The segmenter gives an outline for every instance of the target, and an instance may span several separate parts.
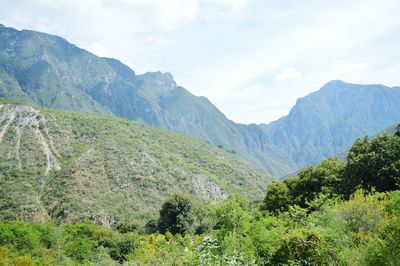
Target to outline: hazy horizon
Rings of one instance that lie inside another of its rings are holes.
[[[196,95],[208,97],[230,120],[241,123],[267,123],[287,114],[297,99],[317,90],[327,82],[338,79],[351,83],[372,84],[382,84],[388,86],[400,86],[400,17],[396,14],[400,8],[400,1],[354,1],[350,3],[346,1],[328,2],[310,1],[306,4],[293,1],[221,0],[176,0],[168,1],[144,0],[90,1],[64,0],[57,1],[45,0],[5,0],[0,11],[0,24],[19,29],[30,29],[58,35],[96,55],[117,58],[129,66],[138,74],[150,71],[171,72],[177,83]]]

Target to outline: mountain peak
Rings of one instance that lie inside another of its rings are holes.
[[[127,66],[123,64],[120,60],[112,58],[103,57],[102,59],[106,60],[108,64],[122,76],[125,78],[131,78],[135,76],[136,75],[134,71]]]
[[[156,85],[160,85],[161,86],[166,90],[171,90],[177,87],[177,85],[171,73],[167,72],[155,71],[157,72],[148,72],[144,74],[146,76],[152,79],[153,83],[154,81]]]
[[[339,86],[343,86],[348,84],[350,83],[347,83],[341,80],[332,80],[328,82],[321,88],[321,90],[327,88],[337,88]]]

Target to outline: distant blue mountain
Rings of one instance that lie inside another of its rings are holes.
[[[288,115],[267,125],[260,125],[266,136],[266,143],[280,150],[285,151],[287,158],[299,168],[309,164],[314,164],[325,158],[338,154],[350,146],[356,138],[366,135],[371,135],[400,122],[400,87],[391,88],[381,85],[362,85],[346,83],[342,81],[336,80],[326,84],[318,91],[299,99]]]

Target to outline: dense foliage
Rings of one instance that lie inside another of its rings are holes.
[[[163,233],[169,232],[173,234],[184,233],[189,230],[189,229],[193,223],[192,212],[192,205],[189,199],[178,195],[174,195],[174,196],[168,199],[163,205],[160,212],[159,224],[158,225],[160,232]]]
[[[346,164],[337,158],[331,158],[322,162],[315,166],[311,166],[301,170],[294,176],[287,179],[282,182],[278,181],[273,182],[267,189],[267,194],[262,205],[262,209],[275,213],[288,210],[290,206],[296,205],[301,207],[310,209],[317,208],[319,203],[329,198],[343,197],[347,198],[358,189],[362,189],[367,192],[376,191],[380,192],[391,191],[400,189],[400,127],[398,126],[396,131],[393,136],[385,133],[379,135],[372,139],[365,137],[355,141],[348,154]]]
[[[398,265],[400,261],[400,194],[396,164],[400,159],[397,145],[400,141],[400,129],[394,136],[382,135],[375,138],[358,140],[351,149],[347,164],[334,158],[300,171],[297,175],[282,182],[274,182],[268,187],[265,199],[262,203],[250,203],[241,197],[233,196],[221,202],[207,205],[195,204],[185,197],[175,195],[166,200],[160,210],[158,218],[150,221],[144,227],[134,224],[118,223],[110,229],[89,223],[52,225],[48,224],[27,224],[5,220],[0,223],[0,260],[3,265],[114,265],[122,263],[126,265],[379,265]],[[378,168],[377,163],[382,170],[375,172],[383,182],[362,176],[371,166],[371,172]],[[390,155],[387,160],[379,160],[384,155]],[[352,180],[351,187],[344,189],[349,184],[348,180]],[[376,184],[383,184],[377,192]],[[366,165],[365,160],[371,161]]]
[[[371,140],[367,138],[357,140],[349,151],[348,160],[345,170],[345,175],[346,179],[345,188],[350,188],[350,193],[355,189],[351,184],[355,184],[359,187],[369,190],[373,188],[379,191],[383,191],[399,189],[400,183],[400,128],[398,127],[394,136],[383,134]]]
[[[400,223],[400,191],[381,193],[366,194],[360,189],[346,201],[332,200],[321,205],[319,210],[309,213],[301,207],[293,206],[278,215],[273,215],[257,211],[257,206],[252,206],[244,201],[234,197],[214,206],[209,214],[213,225],[213,230],[202,234],[196,234],[190,230],[183,234],[160,233],[146,234],[140,228],[134,232],[119,233],[115,228],[108,229],[88,222],[81,224],[68,224],[57,226],[49,224],[25,224],[13,221],[0,221],[0,265],[76,265],[80,264],[93,265],[116,265],[123,262],[129,265],[308,265],[397,265],[400,259],[399,249]]]

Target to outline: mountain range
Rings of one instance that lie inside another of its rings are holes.
[[[373,135],[399,122],[400,118],[400,87],[391,88],[381,85],[365,85],[351,84],[336,80],[326,84],[318,91],[310,94],[303,98],[299,99],[288,115],[267,125],[260,125],[267,137],[265,142],[286,152],[287,158],[292,160],[299,168],[309,164],[314,164],[324,159],[342,152],[348,148],[355,139],[368,135]]]
[[[278,177],[292,173],[303,167],[344,151],[357,138],[367,134],[374,134],[400,121],[400,87],[391,88],[380,85],[365,85],[351,84],[340,81],[330,81],[319,90],[298,100],[287,116],[268,124],[257,124],[243,125],[231,121],[206,98],[196,96],[177,84],[170,73],[150,72],[138,75],[127,66],[115,59],[99,57],[68,42],[61,37],[33,31],[25,30],[21,31],[0,25],[0,97],[19,99],[25,103],[45,107],[121,117],[193,136],[236,153],[271,175]]]

